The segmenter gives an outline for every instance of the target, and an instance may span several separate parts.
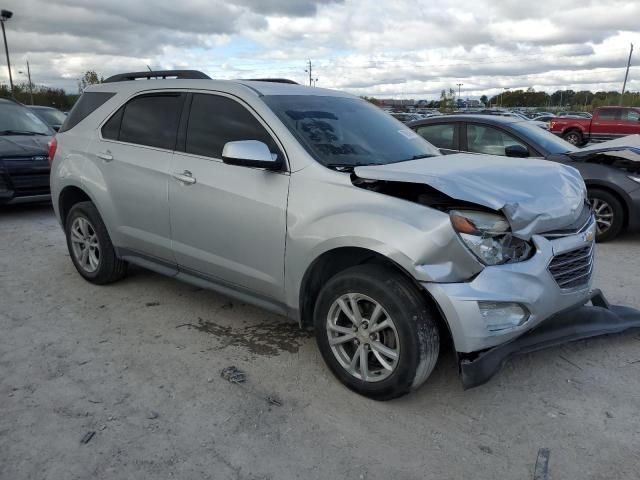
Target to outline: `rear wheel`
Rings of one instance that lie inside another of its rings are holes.
[[[599,189],[590,189],[588,192],[589,200],[593,208],[596,219],[596,240],[599,242],[605,242],[613,239],[619,235],[623,228],[625,220],[625,214],[623,206],[616,196],[607,191]]]
[[[353,391],[376,400],[386,400],[401,396],[425,382],[436,364],[439,352],[439,335],[434,316],[416,287],[400,273],[390,268],[374,265],[361,265],[345,270],[329,280],[318,296],[314,313],[314,324],[317,343],[324,360],[337,378]]]
[[[569,131],[563,135],[563,138],[569,143],[576,146],[581,146],[583,143],[583,137],[581,132],[577,130],[571,130]]]
[[[72,260],[78,272],[87,280],[96,284],[106,284],[121,279],[126,273],[127,263],[117,257],[106,228],[94,204],[88,201],[78,203],[73,206],[66,217],[65,228],[68,249]]]

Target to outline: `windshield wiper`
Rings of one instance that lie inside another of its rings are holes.
[[[2,130],[1,132],[0,130],[0,135],[26,135],[31,136],[40,135],[45,136],[48,134],[46,133],[36,132],[32,131],[12,130]]]
[[[334,169],[341,171],[352,171],[356,167],[365,166],[378,165],[374,163],[361,163],[355,162],[357,163],[335,163],[325,164],[326,167]]]

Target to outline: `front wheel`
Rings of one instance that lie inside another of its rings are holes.
[[[424,383],[434,368],[439,354],[439,334],[433,313],[416,287],[405,277],[393,269],[376,265],[362,265],[347,269],[329,280],[318,296],[314,312],[314,324],[317,343],[323,358],[335,376],[350,389],[360,394],[376,400],[387,400],[401,396]]]
[[[624,227],[625,219],[625,212],[623,206],[616,196],[607,191],[595,188],[588,191],[588,197],[594,211],[596,223],[596,241],[601,242],[605,242],[613,239],[618,236]]]

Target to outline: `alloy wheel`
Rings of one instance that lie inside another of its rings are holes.
[[[71,228],[71,241],[73,254],[77,262],[84,271],[88,273],[94,273],[98,268],[100,261],[100,247],[95,229],[91,223],[84,217],[77,217],[73,222]]]
[[[597,198],[591,198],[591,204],[595,214],[597,231],[598,234],[601,235],[607,232],[611,228],[614,218],[614,214],[613,209],[608,203],[601,199]]]
[[[334,355],[342,367],[352,376],[366,382],[377,382],[383,380],[391,375],[397,366],[400,355],[400,344],[396,327],[392,319],[380,304],[368,296],[356,293],[349,293],[341,296],[332,303],[327,316],[326,329],[330,347]]]

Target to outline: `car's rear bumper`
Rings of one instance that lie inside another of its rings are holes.
[[[488,381],[494,374],[498,372],[505,361],[510,357],[517,354],[527,353],[570,342],[591,337],[622,332],[626,330],[640,328],[640,311],[633,308],[617,305],[610,305],[599,290],[594,290],[587,299],[592,305],[588,306],[583,303],[557,314],[542,322],[535,328],[511,341],[487,350],[470,355],[466,354],[459,357],[459,366],[462,383],[465,389],[480,385]]]

